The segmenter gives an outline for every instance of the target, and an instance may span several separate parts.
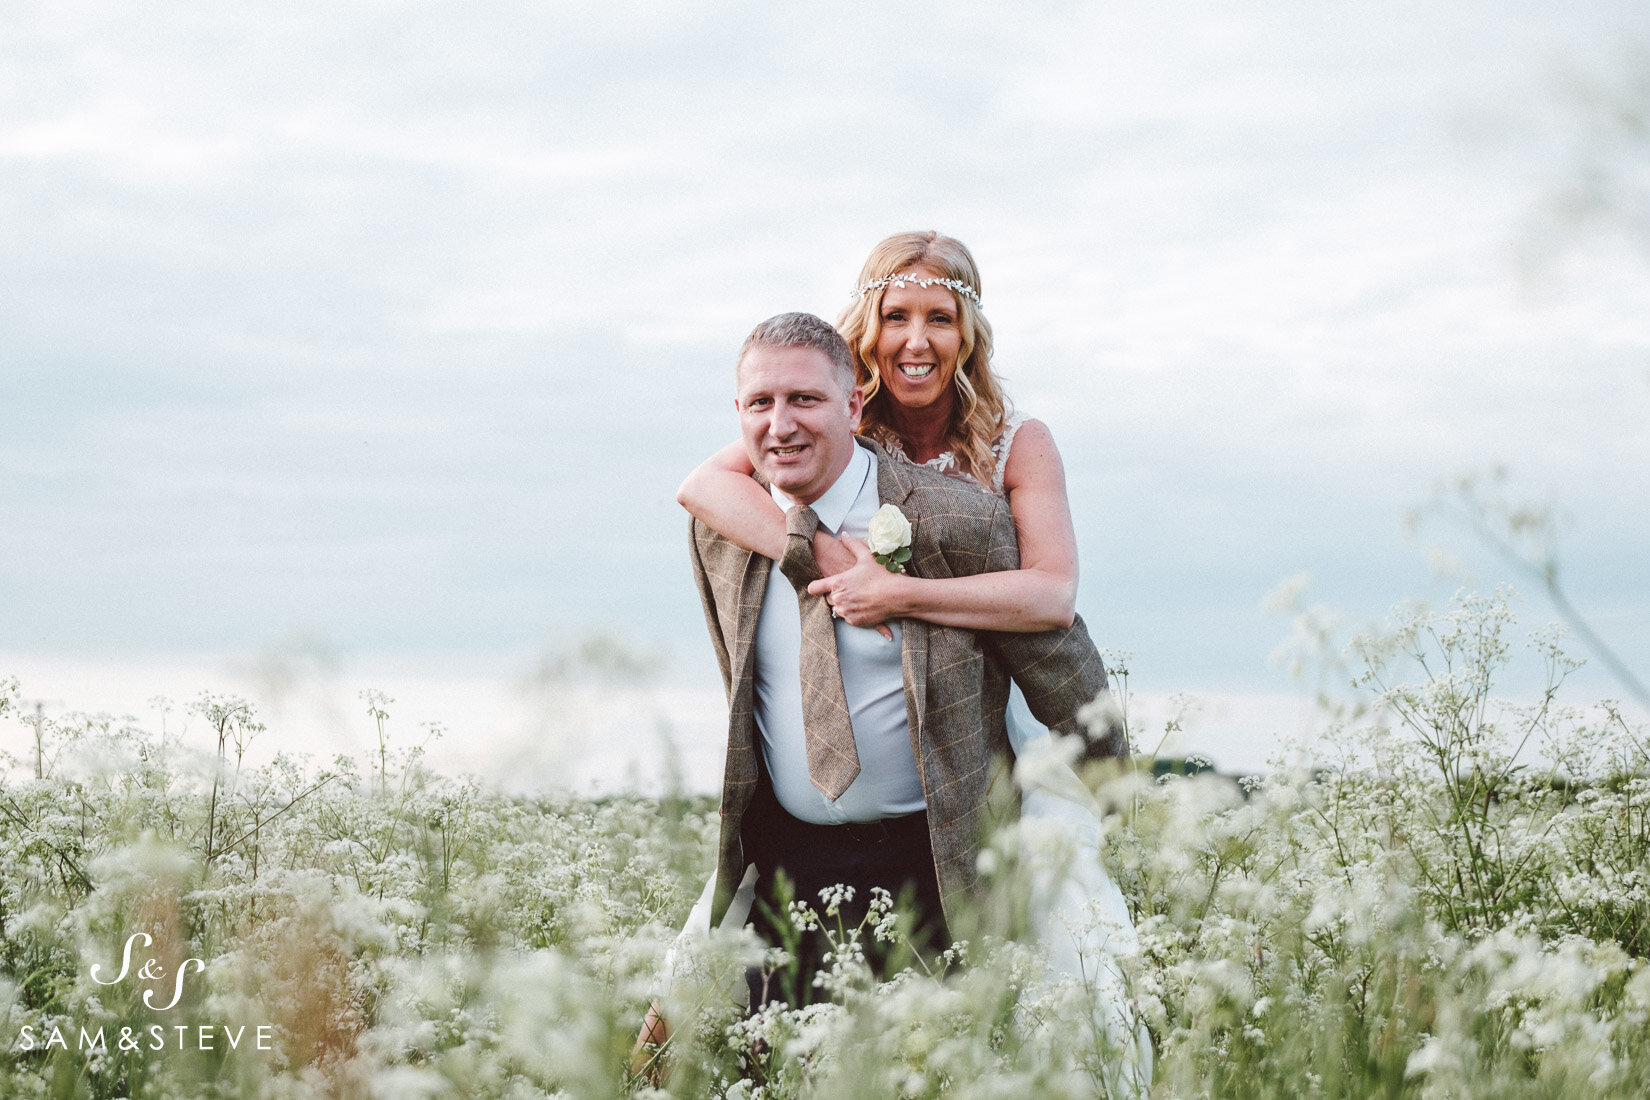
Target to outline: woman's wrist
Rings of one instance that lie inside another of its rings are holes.
[[[891,584],[888,591],[890,607],[889,618],[907,618],[920,617],[922,613],[921,599],[925,580],[903,573],[890,573]]]

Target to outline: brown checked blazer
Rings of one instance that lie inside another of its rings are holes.
[[[1018,682],[1035,717],[1059,733],[1082,733],[1075,713],[1107,688],[1105,670],[1080,618],[1070,628],[1039,633],[986,633],[902,619],[904,679],[912,744],[923,787],[942,903],[949,914],[975,883],[977,846],[992,778],[1011,754],[1004,717],[1010,676]],[[729,699],[729,732],[721,810],[721,829],[712,925],[720,921],[746,869],[740,824],[760,781],[761,759],[754,713],[754,637],[770,568],[770,560],[738,547],[695,519],[691,544],[694,572]],[[1011,515],[1004,500],[940,473],[893,460],[872,441],[858,441],[878,455],[878,489],[881,502],[895,504],[913,523],[913,555],[906,568],[917,577],[939,578],[1018,568],[1018,546]],[[1123,756],[1128,751],[1118,730],[1090,746],[1090,755]]]

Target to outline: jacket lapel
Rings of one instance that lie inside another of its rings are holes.
[[[752,690],[754,674],[754,640],[768,582],[770,560],[747,550],[744,557],[738,600],[739,611],[731,663],[735,683],[741,691]]]
[[[918,619],[905,619],[900,622],[902,637],[902,669],[907,689],[907,714],[914,751],[919,762],[923,759],[921,748],[927,711],[928,679],[929,623]],[[905,512],[905,504],[914,484],[903,475],[903,467],[878,445],[861,437],[861,442],[877,455],[879,503],[892,503]],[[906,566],[913,576],[922,576],[915,553]],[[917,520],[906,513],[913,523],[913,545],[917,539],[915,529]]]

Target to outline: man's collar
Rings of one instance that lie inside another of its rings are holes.
[[[811,504],[819,520],[819,524],[833,535],[838,532],[868,479],[874,475],[876,460],[872,452],[857,441],[847,466],[827,490]],[[787,510],[796,503],[777,489],[770,487],[770,493],[781,508]]]

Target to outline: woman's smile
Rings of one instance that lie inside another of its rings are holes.
[[[960,311],[956,295],[943,285],[922,286],[908,283],[888,286],[881,304],[880,329],[874,353],[878,376],[899,404],[908,408],[927,408],[942,400],[951,388],[962,345]],[[936,274],[920,265],[911,269],[911,274],[931,278]]]

